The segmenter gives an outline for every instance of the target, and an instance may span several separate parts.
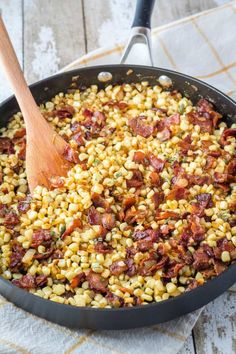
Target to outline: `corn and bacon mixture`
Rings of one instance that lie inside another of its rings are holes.
[[[51,191],[40,185],[29,195],[25,165],[25,153],[26,141],[24,124],[21,113],[14,115],[6,128],[1,128],[0,147],[1,177],[0,196],[0,274],[17,286],[45,299],[77,306],[89,306],[103,308],[141,305],[161,301],[193,289],[225,270],[236,258],[236,220],[235,216],[236,196],[236,160],[235,156],[236,136],[236,123],[229,127],[221,121],[222,117],[207,100],[201,99],[194,107],[191,101],[176,91],[167,91],[158,86],[151,87],[146,81],[141,83],[110,86],[101,90],[95,85],[83,90],[73,90],[66,94],[61,93],[40,108],[46,119],[72,145],[65,158],[76,163],[66,178],[53,178]]]

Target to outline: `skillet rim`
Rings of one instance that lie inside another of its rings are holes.
[[[208,288],[215,286],[215,287],[224,280],[231,284],[223,287],[226,289],[218,291],[216,295],[211,296],[209,300],[205,301],[205,304],[209,303],[225,291],[236,282],[236,274],[234,282],[232,278],[236,269],[236,262],[233,262],[227,269],[217,276],[207,281],[202,285],[187,292],[185,292],[177,296],[158,302],[153,302],[149,304],[130,307],[118,308],[95,308],[87,306],[80,307],[76,306],[58,303],[51,300],[45,299],[31,293],[12,284],[11,281],[4,279],[0,274],[0,293],[2,293],[2,288],[1,283],[7,287],[11,287],[16,293],[18,292],[20,296],[29,295],[28,298],[33,300],[31,302],[38,302],[39,305],[49,304],[56,310],[67,310],[72,308],[74,311],[83,312],[91,312],[95,313],[110,312],[129,312],[133,311],[138,312],[162,306],[166,306],[168,310],[168,304],[180,301],[184,302],[184,299],[191,301],[191,297],[195,297],[199,294],[206,292]],[[158,71],[162,74],[173,74],[181,78],[192,81],[196,84],[202,85],[209,89],[225,100],[231,102],[235,108],[235,115],[236,113],[236,101],[215,87],[203,81],[186,74],[181,73],[173,70],[162,68],[139,65],[117,64],[109,64],[105,65],[100,65],[83,67],[63,72],[61,72],[43,79],[29,85],[30,89],[37,88],[38,85],[46,84],[48,80],[56,79],[65,75],[71,75],[71,78],[78,75],[81,72],[85,72],[94,69],[102,71],[109,71],[109,69],[121,69],[119,68],[140,70],[147,69],[151,71],[153,70],[153,76],[156,76],[154,72]],[[16,96],[12,95],[0,103],[0,110],[13,99]],[[201,307],[197,303],[197,301],[194,301],[193,311]],[[108,84],[113,84],[113,79],[107,83]],[[12,304],[16,303],[9,300]]]

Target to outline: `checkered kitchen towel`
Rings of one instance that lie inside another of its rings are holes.
[[[179,351],[188,337],[201,311],[190,314],[176,320],[163,324],[141,329],[121,331],[111,331],[71,330],[51,323],[29,314],[6,301],[0,296],[0,354],[22,353],[43,354],[89,353],[100,354],[114,353],[135,354],[143,353],[156,354],[174,354]],[[224,6],[198,14],[153,30],[153,48],[155,65],[180,71],[205,80],[230,95],[236,98],[236,55],[235,44],[236,22],[236,0]],[[66,69],[76,68],[82,66],[114,63],[118,63],[124,45],[122,45],[99,49],[81,58],[70,65]]]

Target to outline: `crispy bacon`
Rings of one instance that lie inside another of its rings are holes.
[[[22,138],[18,143],[19,146],[21,147],[18,153],[18,158],[21,160],[25,160],[26,156],[26,139],[24,138]]]
[[[196,185],[203,186],[205,184],[211,184],[212,180],[210,176],[206,176],[192,175],[187,175],[187,179],[188,179],[190,185]]]
[[[88,223],[91,225],[101,225],[101,215],[93,206],[89,208],[88,213]]]
[[[47,276],[46,276],[42,274],[43,275],[39,275],[35,277],[35,283],[36,287],[42,287],[46,285],[47,283]]]
[[[234,176],[236,176],[236,158],[235,158],[231,160],[227,166],[227,174]]]
[[[54,117],[58,117],[60,119],[68,118],[72,118],[75,112],[75,110],[73,106],[66,105],[59,109],[52,111]]]
[[[114,294],[110,292],[109,291],[105,297],[109,305],[110,305],[115,308],[123,307],[124,306],[124,302],[123,298]]]
[[[230,253],[234,251],[235,250],[235,246],[233,245],[232,241],[231,241],[226,238],[222,238],[217,241],[217,248],[216,246],[213,250],[214,252],[215,258],[220,259],[221,259],[221,255],[224,251],[228,251]]]
[[[108,283],[108,279],[104,279],[100,274],[90,271],[86,277],[87,280],[89,284],[89,288],[92,290],[97,291],[103,293],[107,293],[108,289],[107,288]]]
[[[137,230],[137,232],[136,230],[132,236],[132,237],[136,242],[137,240],[137,249],[142,252],[144,252],[150,250],[155,242],[158,242],[159,236],[159,232],[152,229],[147,229],[143,231]]]
[[[214,129],[217,125],[218,121],[222,116],[222,115],[214,110],[214,106],[208,101],[204,99],[200,99],[198,103],[197,104],[197,112],[201,114],[204,117],[212,121]]]
[[[25,274],[27,275],[23,275],[20,279],[13,279],[12,282],[15,285],[23,289],[29,290],[37,287],[41,287],[47,284],[47,277],[44,275],[33,276],[30,274]]]
[[[102,215],[102,217],[101,221],[104,228],[108,230],[112,230],[115,227],[116,223],[115,217],[114,214],[110,213],[106,213]]]
[[[145,219],[146,215],[146,211],[138,210],[133,210],[129,209],[125,214],[125,216],[124,221],[130,225],[131,225],[137,222],[141,222]]]
[[[73,149],[68,145],[67,144],[63,153],[64,158],[68,161],[73,163],[77,164],[81,162],[79,158],[78,152]]]
[[[212,168],[216,166],[214,166],[216,163],[216,158],[212,156],[207,156],[206,161],[205,169],[207,170]]]
[[[81,125],[80,123],[76,121],[77,122],[72,123],[70,126],[70,130],[74,133],[80,132],[82,131],[81,129]]]
[[[136,201],[136,197],[125,197],[122,201],[122,207],[124,211],[128,210],[129,209],[134,205],[135,205]]]
[[[232,137],[236,138],[236,128],[232,129],[234,128],[227,128],[229,129],[225,129],[222,134],[220,138],[220,144],[223,146],[228,145],[226,144],[230,144],[229,143],[227,139],[230,137]]]
[[[180,270],[183,268],[184,264],[182,263],[176,263],[175,261],[167,265],[167,270],[164,274],[164,278],[169,278],[167,279],[173,278],[178,276]]]
[[[11,211],[10,212],[6,214],[4,220],[4,224],[7,228],[11,229],[15,227],[18,223],[19,225],[20,220],[18,216],[15,212]]]
[[[47,248],[51,246],[52,240],[52,236],[50,230],[41,229],[36,231],[35,231],[32,236],[31,247],[34,248],[38,248],[38,246],[42,245]]]
[[[104,101],[103,106],[107,106],[116,108],[121,110],[122,111],[126,111],[128,107],[128,104],[124,102],[120,101],[112,100],[106,102],[105,103]]]
[[[0,153],[9,155],[14,153],[14,147],[13,143],[10,138],[6,137],[0,137]]]
[[[94,206],[97,208],[98,207],[105,209],[106,211],[110,211],[110,205],[108,201],[99,194],[97,193],[92,193],[91,198],[92,201]]]
[[[205,239],[205,229],[200,223],[200,218],[196,215],[191,215],[190,222],[190,227],[194,241],[196,241],[198,243]]]
[[[51,256],[52,259],[62,259],[63,258],[63,254],[61,250],[57,249],[55,250],[54,250]]]
[[[200,271],[209,268],[210,257],[209,257],[207,253],[203,248],[204,247],[200,247],[200,248],[196,250],[193,254],[194,261],[193,264],[193,268]]]
[[[54,251],[54,249],[53,248],[49,248],[48,250],[47,248],[47,251],[43,253],[38,253],[34,254],[33,258],[39,260],[43,260],[47,259],[52,256],[52,255]]]
[[[88,109],[85,109],[83,113],[86,119],[85,120],[81,122],[81,125],[85,127],[88,131],[85,133],[85,137],[88,141],[89,140],[98,136],[101,131],[105,126],[106,122],[106,118],[104,114],[102,112],[98,111],[93,112]]]
[[[135,275],[136,275],[138,270],[136,265],[135,264],[133,259],[131,258],[127,258],[125,261],[126,266],[127,264],[127,269],[126,274],[130,277],[134,276]],[[135,252],[137,252],[136,249]]]
[[[83,132],[78,132],[74,134],[71,137],[72,140],[75,141],[79,148],[80,147],[85,145],[84,135]]]
[[[150,176],[151,184],[153,187],[157,187],[161,185],[162,184],[162,180],[161,176],[156,172],[154,171],[150,173]]]
[[[186,287],[186,291],[190,291],[194,289],[199,286],[198,282],[194,279],[192,280],[188,283],[187,289]]]
[[[165,126],[165,128],[157,133],[157,138],[161,141],[163,142],[169,140],[171,137],[171,131],[167,128]]]
[[[30,206],[31,198],[29,195],[24,199],[23,199],[18,202],[18,206],[17,207],[19,212],[24,213],[25,213],[29,210]]]
[[[178,200],[187,199],[189,194],[189,192],[186,188],[177,186],[174,186],[171,190],[169,194],[167,196],[167,200]]]
[[[82,223],[81,219],[77,218],[73,220],[65,231],[61,236],[62,241],[66,236],[67,236],[71,234],[76,228],[81,228],[83,224]]]
[[[18,139],[19,138],[23,138],[26,134],[26,129],[24,128],[20,128],[22,129],[17,130],[14,135],[14,139],[17,138]]]
[[[170,219],[179,220],[181,218],[180,214],[172,211],[166,211],[164,212],[158,211],[156,215],[156,220],[161,220]]]
[[[153,126],[152,126],[145,124],[145,117],[141,116],[137,117],[136,117],[129,120],[128,124],[132,130],[134,134],[139,135],[140,135],[145,138],[147,138],[151,136],[153,134],[154,130]]]
[[[24,248],[21,246],[22,245],[15,240],[14,239],[12,246],[12,253],[10,257],[10,266],[9,264],[10,269],[14,272],[19,272],[21,267],[22,267],[22,259],[26,252]]]
[[[214,172],[214,182],[218,184],[226,184],[233,183],[236,181],[236,177],[235,175],[227,174],[229,173],[224,173]]]
[[[137,170],[132,170],[133,175],[131,179],[127,180],[126,181],[127,188],[138,188],[142,186],[143,184],[143,176],[141,171]]]
[[[97,242],[94,247],[94,250],[98,253],[106,254],[111,253],[113,252],[113,248],[109,245],[103,242]]]
[[[163,169],[165,165],[165,161],[161,159],[156,157],[154,154],[150,154],[149,159],[151,166],[153,167],[156,172],[161,172]]]
[[[141,266],[139,270],[139,273],[143,276],[150,276],[154,274],[159,269],[163,268],[166,264],[168,262],[169,258],[168,256],[164,256],[159,259],[158,258],[156,253],[151,252],[145,259],[141,261]]]
[[[83,282],[85,281],[86,277],[85,273],[83,272],[82,272],[78,274],[71,280],[70,285],[73,289],[77,287],[80,287]]]
[[[194,125],[198,125],[200,128],[201,132],[207,132],[211,134],[213,131],[213,123],[210,119],[200,115],[198,112],[189,112],[187,115],[188,118],[191,124],[192,123]]]
[[[188,151],[192,149],[192,139],[190,135],[187,135],[186,137],[181,140],[178,144],[179,147],[182,153],[183,154],[187,154]]]
[[[153,196],[152,195],[152,199],[154,203],[155,209],[159,208],[160,204],[162,204],[164,200],[164,193],[162,192],[155,192]]]
[[[149,164],[149,160],[145,153],[144,153],[141,151],[137,151],[134,153],[133,160],[134,162],[139,164],[143,164],[144,166],[148,166]]]
[[[128,266],[126,264],[123,260],[119,260],[114,262],[113,262],[109,268],[112,275],[118,276],[128,270]]]
[[[6,204],[0,204],[0,215],[1,219],[2,217],[6,217],[5,216],[8,212],[8,208]]]
[[[201,193],[196,196],[196,198],[200,205],[205,209],[213,207],[213,205],[212,194],[210,193]]]

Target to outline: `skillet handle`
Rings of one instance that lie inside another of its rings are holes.
[[[143,63],[143,59],[141,64],[144,64],[153,66],[153,62],[151,44],[151,33],[150,29],[151,25],[151,17],[155,1],[156,0],[137,0],[136,5],[135,16],[133,22],[129,39],[127,44],[122,55],[120,63],[123,64],[130,62],[129,57],[132,51],[135,54],[131,56],[135,57],[133,58],[145,59],[145,63]],[[140,52],[140,45],[138,52],[137,49],[139,44],[144,44],[147,50],[148,58],[145,58],[144,52]]]

